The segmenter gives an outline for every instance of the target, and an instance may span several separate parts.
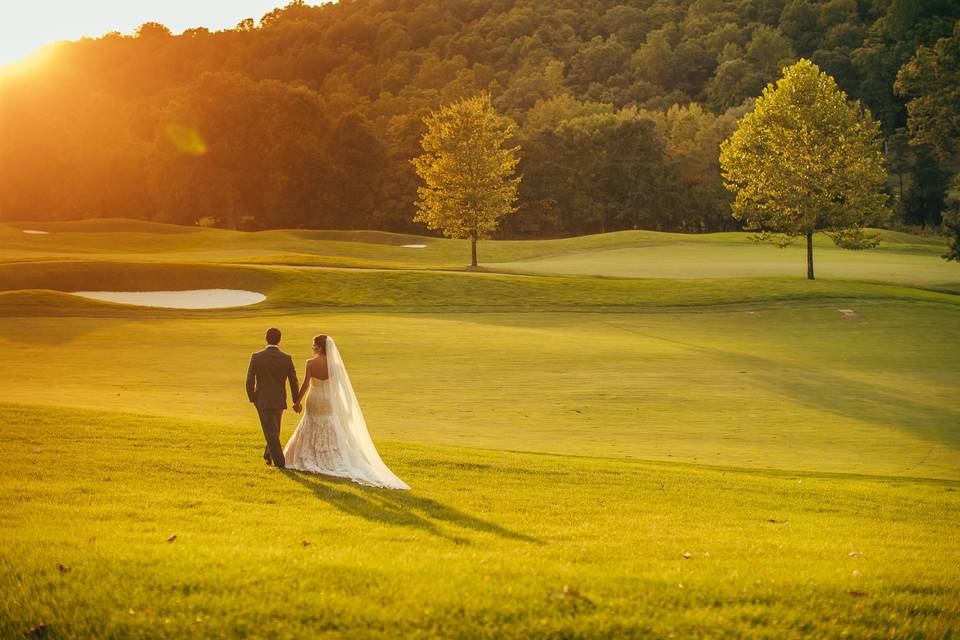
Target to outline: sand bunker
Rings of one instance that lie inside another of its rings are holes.
[[[255,304],[267,299],[264,295],[256,292],[240,290],[222,289],[206,289],[202,290],[127,292],[97,291],[77,291],[71,293],[81,297],[103,301],[140,306],[182,309],[211,309],[235,307]]]
[[[405,244],[400,246],[407,248],[422,249],[427,247],[427,245],[425,244]]]
[[[28,229],[23,229],[22,232],[26,234],[37,235],[47,235],[50,233],[47,231]]]

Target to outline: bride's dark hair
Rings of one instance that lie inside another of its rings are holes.
[[[326,356],[326,346],[327,336],[323,334],[314,337],[313,342],[313,347],[319,349],[322,354]]]

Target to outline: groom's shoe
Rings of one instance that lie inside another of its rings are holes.
[[[264,460],[266,465],[268,466],[272,466],[272,462],[270,458],[265,458]]]

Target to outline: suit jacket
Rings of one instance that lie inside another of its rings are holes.
[[[275,347],[267,347],[260,351],[252,354],[247,372],[246,389],[249,400],[261,409],[280,410],[287,408],[285,382],[289,381],[291,395],[296,401],[299,385],[292,357]]]

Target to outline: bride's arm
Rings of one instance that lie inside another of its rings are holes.
[[[304,377],[301,385],[299,391],[297,398],[295,399],[296,403],[301,403],[310,385],[310,379],[311,381],[309,362],[306,363],[305,368]]]

